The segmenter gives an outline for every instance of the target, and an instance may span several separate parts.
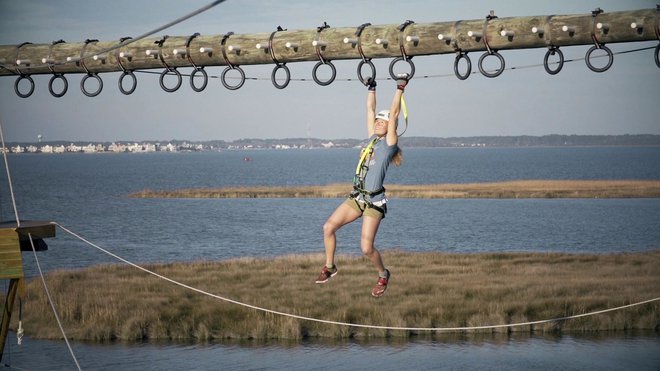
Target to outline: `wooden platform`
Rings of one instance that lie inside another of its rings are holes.
[[[30,234],[36,251],[46,251],[48,248],[43,239],[49,237],[55,237],[55,225],[47,221],[21,221],[19,228],[16,221],[8,221],[4,222],[0,222],[0,279],[23,278],[22,258],[21,251],[32,251],[32,246],[29,237]]]
[[[48,221],[35,221],[28,220],[20,222],[20,227],[17,228],[17,224],[16,221],[10,221],[0,222],[0,230],[8,229],[13,230],[18,234],[21,248],[21,251],[32,251],[32,247],[31,247],[28,234],[31,234],[32,238],[35,243],[35,247],[37,251],[43,251],[47,250],[47,245],[43,244],[42,249],[38,248],[36,245],[36,240],[42,240],[49,237],[55,237],[55,225]]]

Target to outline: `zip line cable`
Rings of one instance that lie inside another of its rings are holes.
[[[541,324],[562,321],[620,310],[653,302],[660,301],[660,297],[655,298],[612,308],[581,314],[543,320],[506,324],[463,327],[433,327],[429,328],[421,327],[405,327],[359,324],[313,318],[274,310],[245,303],[199,289],[154,272],[107,250],[93,243],[56,222],[52,223],[57,226],[72,236],[112,257],[146,273],[192,291],[227,302],[259,311],[263,312],[291,318],[334,325],[353,327],[388,330],[411,331],[459,331],[491,329],[517,327]]]

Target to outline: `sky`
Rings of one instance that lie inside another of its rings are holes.
[[[320,86],[311,80],[312,62],[289,63],[292,78],[308,81],[292,81],[286,89],[276,89],[269,80],[273,65],[242,66],[249,79],[240,90],[231,91],[224,88],[217,79],[211,79],[204,92],[193,92],[185,77],[182,87],[175,93],[164,92],[158,85],[158,75],[139,73],[136,92],[126,97],[117,88],[118,73],[103,73],[104,89],[98,97],[88,98],[78,89],[82,74],[68,74],[69,90],[63,98],[53,98],[48,91],[49,75],[35,75],[36,90],[32,96],[24,99],[14,93],[15,76],[0,76],[0,122],[7,142],[35,142],[40,134],[45,141],[64,140],[68,141],[219,140],[229,141],[246,138],[363,138],[366,88],[355,80],[358,60],[333,61],[337,68],[337,81],[328,86]],[[660,134],[660,69],[654,64],[654,50],[615,55],[613,66],[603,74],[590,71],[582,59],[589,46],[562,47],[566,59],[579,59],[566,65],[558,75],[548,75],[541,65],[546,49],[506,50],[501,52],[509,69],[496,79],[474,74],[463,82],[453,75],[454,54],[414,57],[416,73],[405,92],[410,124],[406,135],[436,137],[572,134],[585,135]],[[407,20],[424,23],[482,19],[492,10],[501,17],[565,14],[588,14],[598,6],[607,12],[655,8],[657,1],[625,0],[565,0],[543,1],[515,0],[492,1],[352,0],[317,1],[227,0],[204,13],[152,36],[220,35],[231,31],[237,34],[270,32],[281,26],[289,30],[315,29],[326,21],[331,27],[355,27],[367,21],[375,25],[400,24]],[[23,42],[46,43],[61,39],[71,42],[81,42],[88,38],[111,41],[127,36],[138,36],[209,4],[212,0],[0,0],[0,45],[16,45]],[[385,79],[390,59],[377,59],[379,109],[388,108],[395,84]],[[608,44],[614,52],[656,46],[658,41]],[[210,75],[220,75],[224,67],[206,67]],[[471,53],[474,72],[480,52]]]

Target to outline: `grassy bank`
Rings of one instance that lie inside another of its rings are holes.
[[[459,184],[409,185],[392,184],[387,186],[388,196],[392,198],[656,198],[660,197],[660,180],[519,180],[502,182]],[[296,187],[238,187],[170,190],[152,190],[148,189],[129,195],[138,198],[337,198],[346,197],[352,189],[351,184],[329,184],[331,185]]]
[[[520,253],[447,254],[437,253],[410,253],[386,250],[384,256],[392,273],[391,285],[384,297],[377,299],[371,297],[370,290],[376,279],[370,263],[362,257],[340,255],[337,261],[340,272],[326,284],[318,285],[314,281],[324,261],[321,254],[282,257],[271,260],[248,258],[217,262],[180,263],[148,266],[151,270],[194,287],[238,301],[278,311],[309,317],[342,322],[404,327],[452,327],[506,324],[563,317],[615,307],[660,296],[660,251],[644,253],[603,255]],[[177,339],[181,340],[242,339],[298,339],[306,337],[409,337],[415,333],[331,325],[268,314],[219,300],[188,290],[125,265],[104,265],[75,271],[58,271],[47,274],[47,281],[68,335],[73,339],[104,340]],[[533,326],[514,327],[510,331],[533,332],[572,332],[637,329],[658,329],[660,322],[660,302],[655,302],[614,312]],[[61,338],[38,278],[27,284],[27,298],[23,306],[23,325],[27,335],[40,338]],[[507,328],[487,331],[507,332]]]

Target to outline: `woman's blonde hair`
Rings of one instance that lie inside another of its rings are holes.
[[[400,166],[402,163],[403,159],[402,150],[398,147],[397,146],[397,151],[393,156],[391,160],[392,163],[396,166]]]

